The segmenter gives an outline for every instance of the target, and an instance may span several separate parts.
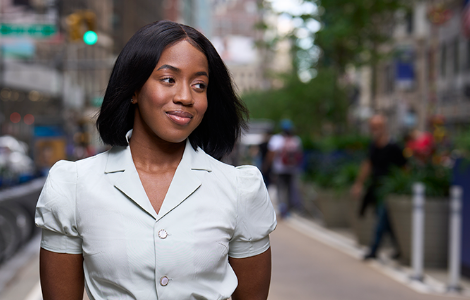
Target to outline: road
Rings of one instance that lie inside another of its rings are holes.
[[[272,233],[271,240],[273,259],[273,272],[269,300],[356,300],[397,300],[409,300],[450,299],[449,297],[420,294],[384,275],[363,262],[294,229],[283,221],[279,221],[277,229]],[[0,300],[41,300],[37,289],[38,277],[38,256],[34,254],[20,271],[15,279],[0,295]]]

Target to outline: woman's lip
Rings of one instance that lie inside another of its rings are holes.
[[[190,122],[193,117],[193,115],[187,112],[181,111],[168,111],[170,112],[166,112],[166,113],[170,120],[179,125],[186,125]]]

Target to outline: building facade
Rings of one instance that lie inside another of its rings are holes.
[[[378,66],[377,79],[377,92],[374,100],[370,90],[372,73],[370,67],[361,68],[356,77],[361,89],[361,97],[356,116],[366,119],[374,110],[383,112],[390,117],[393,134],[398,135],[409,129],[416,128],[423,130],[427,129],[430,117],[438,115],[444,117],[447,126],[459,127],[468,125],[470,121],[470,44],[468,32],[470,11],[465,1],[457,0],[433,1],[416,1],[410,13],[398,14],[396,25],[393,31],[393,44],[384,47],[384,53],[388,54],[390,58],[382,61]]]
[[[232,74],[232,77],[240,94],[247,92],[268,88],[270,86],[270,82],[267,77],[267,69],[269,56],[266,49],[256,47],[257,42],[263,39],[263,32],[256,29],[257,24],[263,20],[264,15],[257,1],[253,0],[213,0],[212,23],[212,36],[211,40]]]

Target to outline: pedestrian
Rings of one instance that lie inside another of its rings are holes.
[[[282,132],[272,136],[268,144],[267,168],[272,165],[272,173],[274,174],[276,182],[279,208],[281,217],[287,217],[292,210],[299,207],[299,194],[296,189],[296,184],[297,176],[300,171],[300,167],[302,160],[302,146],[300,138],[293,133],[294,127],[292,121],[285,119],[280,122]]]
[[[359,213],[360,216],[364,216],[366,210],[369,206],[374,205],[377,218],[371,245],[368,253],[363,256],[364,260],[377,258],[377,253],[383,237],[387,232],[390,236],[396,252],[391,257],[398,258],[400,254],[399,246],[396,239],[391,226],[386,205],[383,200],[379,197],[378,192],[379,188],[393,166],[402,167],[406,164],[406,160],[403,155],[403,151],[400,146],[391,140],[387,128],[387,120],[385,116],[378,114],[372,117],[369,122],[370,130],[373,140],[369,147],[368,158],[362,162],[359,174],[351,190],[352,196],[357,200],[362,194],[364,185],[367,179],[369,179],[369,184],[361,203]]]
[[[275,214],[260,172],[256,167],[244,166],[236,168],[218,161],[230,152],[245,122],[246,108],[234,92],[230,76],[223,62],[208,39],[191,27],[168,21],[161,21],[144,26],[128,42],[118,57],[112,72],[97,122],[97,127],[103,142],[113,146],[110,151],[76,162],[59,161],[51,170],[37,204],[36,223],[42,230],[40,261],[41,285],[44,299],[82,299],[84,286],[90,299],[229,299],[267,299],[271,273],[271,258],[269,234],[276,226]]]
[[[272,165],[268,160],[268,145],[272,135],[271,130],[269,130],[264,133],[263,138],[263,142],[258,146],[259,150],[260,168],[262,172],[264,182],[267,187],[269,187],[271,180]]]

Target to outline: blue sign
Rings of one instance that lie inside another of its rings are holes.
[[[64,136],[64,134],[61,128],[57,126],[35,126],[34,129],[34,136],[37,137],[59,137]]]

